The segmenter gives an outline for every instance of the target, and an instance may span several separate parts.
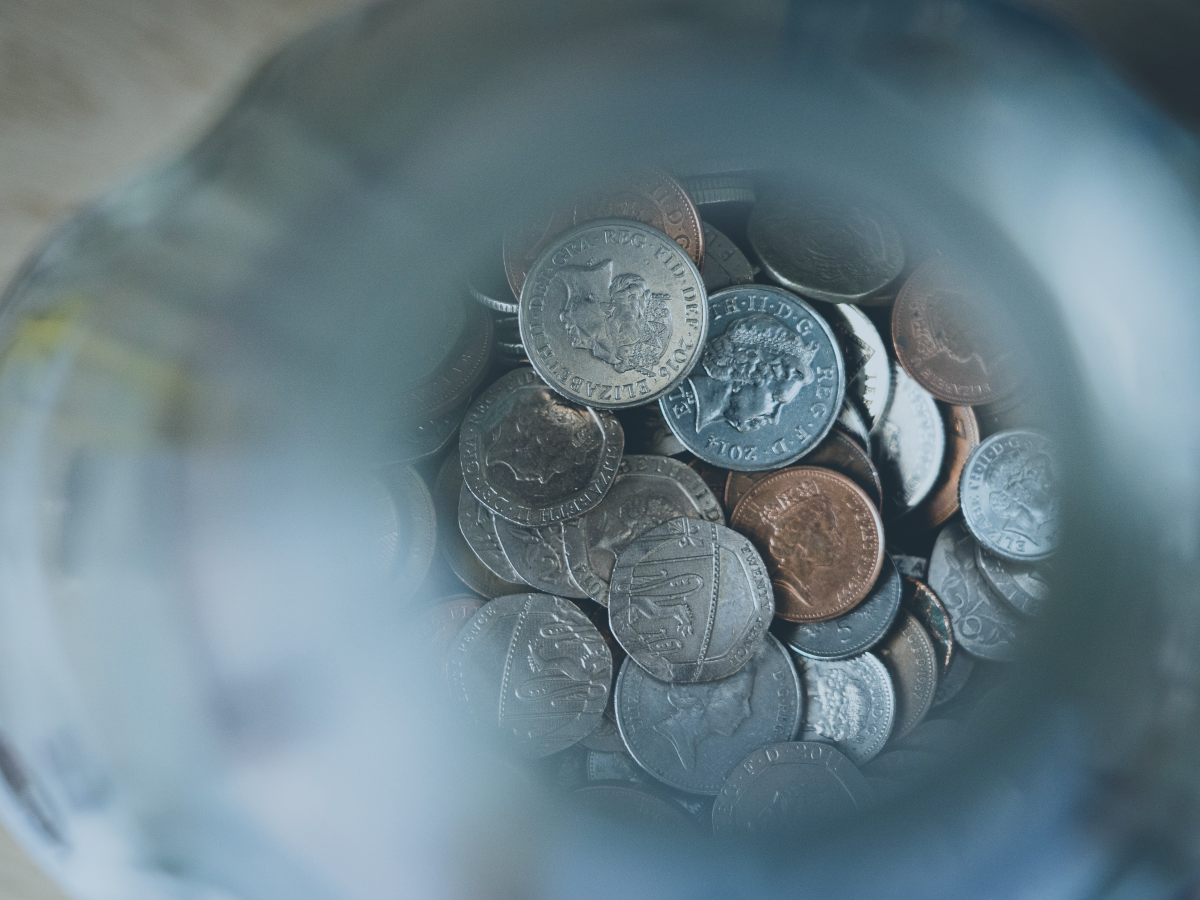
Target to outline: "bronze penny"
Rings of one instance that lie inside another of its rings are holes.
[[[938,406],[943,420],[946,439],[946,446],[940,473],[934,486],[914,514],[919,522],[928,528],[935,528],[943,524],[960,509],[959,494],[960,477],[967,460],[980,441],[980,431],[975,412],[968,406],[952,406],[939,401]]]
[[[819,445],[803,457],[803,464],[828,468],[847,476],[866,492],[878,510],[882,501],[882,489],[879,475],[871,459],[858,443],[835,427]],[[727,509],[733,509],[754,484],[773,473],[770,472],[730,472],[724,488],[724,502]]]
[[[884,557],[883,525],[878,511],[865,492],[846,476],[823,468],[804,466],[780,470],[761,480],[744,495],[733,512],[730,526],[751,538],[769,566],[775,591],[776,615],[791,622],[823,621],[846,613],[867,596],[881,571]]]
[[[1008,394],[1015,386],[1018,367],[1000,320],[1001,312],[998,304],[976,287],[970,285],[939,256],[934,256],[916,269],[900,290],[892,310],[892,335],[898,360],[912,378],[936,398],[952,404],[973,406],[988,403]]]
[[[575,226],[602,219],[618,219],[635,220],[665,233],[685,251],[698,268],[702,267],[704,243],[702,224],[695,207],[679,183],[665,173],[657,170],[631,176],[621,184],[595,194],[569,207],[558,208],[549,214],[506,229],[503,242],[503,260],[506,274],[514,295],[519,298],[529,270],[542,252],[554,239]]]

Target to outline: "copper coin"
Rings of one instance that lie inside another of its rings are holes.
[[[506,274],[514,295],[519,297],[529,271],[541,253],[555,238],[575,226],[602,219],[624,219],[638,221],[665,233],[685,251],[698,268],[702,267],[704,243],[702,224],[695,207],[679,183],[664,172],[651,171],[629,177],[624,183],[593,195],[571,206],[564,207],[506,230],[503,242],[503,259]]]
[[[803,457],[804,464],[828,468],[847,476],[866,492],[878,509],[882,500],[882,489],[878,473],[870,458],[858,443],[835,427],[819,445]],[[727,509],[733,509],[754,484],[773,473],[770,472],[730,472],[725,485],[724,502]]]
[[[777,471],[751,488],[738,504],[731,518],[731,526],[751,538],[768,564],[775,592],[777,616],[795,622],[823,621],[844,614],[867,596],[881,571],[884,557],[883,527],[879,512],[865,492],[847,477],[827,469],[804,466]]]
[[[941,471],[934,486],[914,514],[925,527],[934,528],[943,524],[960,509],[959,494],[959,484],[962,471],[971,453],[980,443],[980,431],[975,412],[968,406],[952,406],[939,401],[938,406],[943,420],[946,442]]]
[[[979,289],[969,285],[940,257],[933,257],[913,272],[899,292],[892,311],[892,336],[899,362],[915,381],[937,398],[951,404],[972,406],[991,402],[1009,393],[1015,386],[1018,367],[1001,321],[999,307]]]

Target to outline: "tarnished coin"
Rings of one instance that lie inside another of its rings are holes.
[[[417,421],[404,421],[395,426],[388,444],[389,455],[388,461],[392,463],[408,463],[436,455],[449,445],[466,413],[466,404],[432,417]]]
[[[884,489],[884,514],[890,519],[912,510],[922,502],[937,482],[945,449],[945,437],[942,419],[934,398],[897,366],[894,373],[895,387],[891,405],[877,432],[875,459]]]
[[[713,809],[713,828],[717,835],[743,834],[770,838],[783,836],[788,830],[817,825],[867,807],[873,798],[871,789],[855,765],[841,752],[826,743],[800,741],[777,744],[755,750],[734,769],[717,796]]]
[[[596,506],[610,487],[623,451],[623,431],[618,421],[610,413],[576,405],[552,392],[531,368],[511,370],[486,389],[471,406],[461,428],[459,445],[464,479],[473,494],[493,513],[521,525],[544,525],[577,516]]]
[[[641,766],[665,784],[696,794],[716,795],[733,768],[752,751],[760,747],[793,739],[800,724],[802,708],[801,689],[796,670],[782,645],[768,634],[749,663],[727,679],[696,684],[668,684],[652,677],[630,659],[621,668],[616,687],[617,720],[628,750]]]
[[[700,519],[724,525],[725,518],[719,502],[698,474],[682,462],[664,456],[626,455],[622,458],[614,484],[599,506],[584,515],[562,522],[568,566],[575,580],[592,599],[607,606],[609,601],[609,583],[618,556],[634,539],[667,521],[682,517]]]
[[[942,416],[946,442],[940,473],[929,493],[913,515],[924,526],[931,529],[940,526],[960,509],[959,494],[960,478],[967,460],[980,442],[980,431],[974,411],[967,406],[955,406],[939,403],[939,410]]]
[[[501,579],[513,584],[524,584],[524,580],[514,567],[501,544],[494,515],[476,499],[464,483],[460,492],[458,510],[458,523],[461,534],[470,548],[484,565]]]
[[[568,601],[545,594],[518,594],[494,599],[475,614],[457,638],[447,657],[453,696],[477,724],[493,730],[511,747],[527,757],[547,756],[572,745],[596,727],[604,709],[612,676],[612,658],[602,636],[582,612]]]
[[[928,570],[928,562],[927,558],[894,552],[890,554],[893,561],[902,575],[911,577],[922,581],[926,579]]]
[[[903,604],[907,611],[917,619],[933,642],[937,656],[939,682],[948,672],[954,657],[954,644],[952,624],[948,612],[929,586],[924,581],[907,575],[903,580]]]
[[[1012,341],[1009,327],[1001,319],[999,304],[975,285],[971,285],[940,256],[935,256],[921,265],[910,275],[898,294],[892,310],[892,334],[897,356],[905,369],[918,383],[937,398],[951,404],[972,406],[991,402],[1007,394],[1015,387],[1019,366],[1008,344]]]
[[[804,465],[829,468],[848,477],[864,490],[878,509],[881,504],[882,490],[878,473],[867,452],[836,425],[821,443],[803,458]],[[754,484],[771,474],[770,472],[731,472],[726,482],[724,500],[727,509],[733,509]]]
[[[663,797],[647,787],[623,781],[607,782],[598,781],[573,790],[570,795],[576,806],[589,814],[612,820],[626,826],[630,824],[647,828],[660,829],[670,832],[686,832],[694,829],[694,825],[682,806]]]
[[[1039,615],[1044,609],[1050,593],[1045,574],[1050,564],[1045,562],[1039,565],[1016,563],[997,556],[976,545],[976,564],[994,591],[1018,611],[1027,615]]]
[[[905,260],[904,246],[898,229],[886,214],[865,204],[853,202],[837,203],[818,197],[780,194],[770,200],[762,200],[755,206],[747,226],[747,236],[764,267],[779,283],[808,297],[832,303],[853,303],[862,301],[886,286],[901,273]]]
[[[433,499],[425,483],[413,469],[407,466],[394,466],[383,471],[379,476],[391,505],[391,515],[387,516],[382,537],[384,544],[392,547],[389,578],[400,586],[415,589],[425,577],[436,550],[437,518]]]
[[[881,661],[869,652],[846,660],[822,661],[795,657],[804,689],[806,710],[801,735],[801,740],[831,743],[859,766],[878,754],[890,735],[895,718],[896,702],[890,676]]]
[[[897,741],[910,733],[929,711],[936,691],[938,674],[938,661],[933,641],[914,617],[904,612],[892,633],[874,652],[887,668],[892,681],[896,702],[896,714],[891,737]]]
[[[633,221],[603,220],[585,224],[554,239],[534,263],[521,294],[519,320],[521,337],[534,368],[557,392],[587,406],[614,409],[641,405],[667,394],[683,381],[703,352],[708,326],[706,295],[699,271],[681,248],[660,231]]]
[[[486,373],[493,349],[493,329],[491,316],[487,310],[468,300],[461,304],[462,325],[455,339],[444,351],[440,362],[432,372],[415,383],[401,399],[404,417],[411,421],[422,421],[463,404],[479,384]]]
[[[708,297],[709,336],[698,366],[684,382],[659,402],[665,419],[678,438],[699,458],[731,470],[752,471],[779,468],[797,459],[821,441],[833,425],[845,396],[845,375],[841,355],[830,327],[809,305],[785,291],[772,287],[742,286],[730,288]]]
[[[567,562],[562,522],[538,527],[526,527],[495,517],[495,530],[504,553],[522,580],[537,590],[572,599],[581,599],[589,596],[571,574]]]
[[[506,230],[503,242],[504,267],[514,296],[520,297],[529,272],[540,255],[556,238],[572,228],[600,220],[615,219],[638,222],[664,234],[685,252],[698,269],[703,265],[704,243],[701,221],[691,200],[680,185],[664,172],[652,171],[633,175],[620,184],[588,197],[570,207],[565,207]]]
[[[928,583],[950,615],[955,639],[959,647],[980,658],[1008,662],[1016,658],[1019,650],[1021,622],[1005,602],[995,595],[976,565],[974,549],[975,541],[959,521],[951,521],[939,533],[931,555]]]
[[[708,223],[704,223],[705,255],[702,276],[707,293],[711,295],[723,289],[736,285],[753,283],[757,270],[734,243],[722,233]]]
[[[865,417],[852,400],[846,398],[837,416],[836,424],[842,428],[864,448],[869,452],[873,445],[871,430],[868,426]]]
[[[882,569],[884,554],[883,530],[879,514],[864,491],[846,477],[826,469],[803,466],[777,472],[759,482],[742,498],[731,517],[731,526],[753,540],[769,566],[776,595],[776,615],[791,622],[821,621],[843,615],[867,596]]]
[[[887,634],[901,606],[901,578],[890,558],[885,555],[883,567],[874,587],[864,600],[849,612],[836,618],[820,622],[781,626],[775,632],[795,653],[814,659],[838,660],[857,655],[873,647]]]
[[[935,708],[951,700],[957,696],[966,683],[975,666],[974,658],[968,654],[956,649],[948,669],[944,676],[940,676],[938,686],[933,703]]]
[[[1056,550],[1060,539],[1060,504],[1057,491],[1059,478],[1055,448],[1047,436],[1032,430],[1014,429],[993,434],[983,440],[967,461],[960,485],[960,499],[966,526],[984,548],[1001,557],[1018,562],[1028,562],[1046,558]]]
[[[689,518],[675,518],[639,535],[620,552],[613,570],[609,606],[610,623],[614,636],[633,660],[655,678],[678,684],[726,679],[749,662],[760,645],[775,608],[765,564],[749,540],[720,524]]]
[[[819,310],[837,337],[846,370],[847,398],[866,414],[868,430],[882,419],[890,404],[892,389],[892,373],[886,345],[871,320],[857,307],[847,304],[829,304]]]

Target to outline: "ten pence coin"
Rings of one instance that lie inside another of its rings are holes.
[[[889,670],[896,699],[896,715],[891,738],[898,741],[909,733],[925,716],[931,707],[937,686],[938,662],[934,645],[930,637],[912,615],[905,613],[891,635],[874,652]]]
[[[805,694],[806,711],[801,736],[802,740],[832,743],[856,764],[861,765],[879,753],[890,735],[895,720],[896,704],[893,686],[886,668],[871,652],[844,660],[830,662],[796,657]]]
[[[791,622],[823,621],[847,613],[870,592],[882,568],[884,556],[883,526],[879,514],[866,494],[848,478],[830,470],[813,467],[796,467],[775,473],[752,487],[731,515],[731,526],[751,538],[769,565],[776,594],[776,615]]]
[[[936,528],[945,522],[960,509],[959,492],[960,477],[967,460],[980,442],[980,431],[975,413],[970,407],[949,405],[938,402],[938,407],[942,417],[945,435],[945,449],[940,473],[929,493],[914,514],[922,524],[929,528]]]

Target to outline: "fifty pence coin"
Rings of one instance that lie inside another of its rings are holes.
[[[874,587],[864,600],[849,612],[839,617],[821,622],[778,626],[776,633],[793,651],[808,658],[832,660],[845,659],[859,654],[873,647],[887,634],[901,606],[902,585],[900,576],[890,558],[885,555],[883,567]]]
[[[913,616],[905,612],[891,635],[874,652],[888,669],[892,681],[896,702],[896,712],[891,739],[899,740],[909,733],[925,716],[931,707],[937,686],[938,662],[933,641]]]
[[[1060,506],[1057,488],[1059,477],[1055,448],[1047,436],[1032,430],[1015,429],[992,434],[983,441],[967,461],[960,484],[960,499],[966,526],[984,548],[999,556],[1019,563],[1044,559],[1056,551],[1060,537]]]
[[[628,750],[642,767],[666,784],[688,792],[715,796],[734,767],[752,751],[766,745],[793,740],[800,724],[802,708],[801,689],[796,670],[781,644],[768,634],[749,663],[729,677],[718,681],[693,684],[668,684],[652,677],[630,659],[621,668],[616,687],[617,720]]]
[[[620,552],[613,570],[609,599],[609,620],[614,635],[629,656],[652,676],[678,685],[729,678],[754,656],[771,621],[774,605],[767,569],[757,551],[744,536],[713,522],[677,517],[635,538]]]
[[[709,336],[698,366],[682,384],[659,402],[665,419],[680,441],[698,457],[714,465],[740,471],[773,470],[796,460],[826,437],[840,410],[845,396],[845,370],[832,330],[807,303],[778,288],[740,285],[709,297]]]
[[[822,661],[795,657],[804,689],[806,710],[801,735],[801,740],[830,742],[857,765],[861,765],[879,753],[890,735],[895,717],[896,703],[890,676],[881,661],[869,652],[846,660]]]
[[[495,731],[506,743],[521,754],[533,758],[549,755],[576,743],[598,725],[609,693],[612,674],[612,658],[603,638],[583,613],[568,601],[545,594],[518,594],[494,599],[475,614],[460,633],[447,657],[453,696],[477,724]]]
[[[1016,563],[997,556],[976,545],[976,564],[996,593],[1009,602],[1012,607],[1025,615],[1037,615],[1044,611],[1050,592],[1045,576],[1050,564],[1046,562],[1039,565]]]
[[[596,506],[610,487],[621,458],[624,440],[621,425],[610,413],[577,405],[552,392],[531,368],[511,370],[486,389],[471,406],[461,428],[459,445],[464,479],[473,494],[493,513],[521,525],[544,525],[577,516]]]
[[[946,442],[940,474],[929,493],[914,514],[925,526],[932,529],[940,526],[960,509],[959,494],[960,477],[967,460],[980,442],[980,432],[976,416],[971,407],[950,405],[938,403],[942,416]]]
[[[702,276],[707,293],[711,295],[723,289],[736,285],[753,283],[757,270],[734,243],[721,232],[704,222],[705,254]]]
[[[484,565],[501,579],[513,584],[523,584],[524,580],[513,566],[500,542],[494,515],[476,499],[464,483],[460,492],[458,510],[458,523],[461,534],[470,548]]]
[[[613,409],[642,405],[670,392],[688,376],[704,348],[708,325],[708,308],[699,271],[683,250],[659,230],[632,221],[604,220],[585,224],[555,239],[534,262],[521,294],[519,320],[521,337],[534,369],[559,393],[587,406]]]
[[[953,660],[955,647],[951,620],[944,606],[927,584],[915,577],[907,576],[903,580],[903,603],[907,611],[917,619],[933,642],[938,660],[939,687],[941,678],[947,674]]]
[[[877,430],[875,459],[884,488],[885,516],[896,517],[916,507],[931,491],[938,479],[945,448],[945,437],[942,419],[934,398],[897,366],[894,373],[895,387],[891,406]]]
[[[667,457],[627,454],[622,459],[616,479],[601,504],[586,514],[563,523],[567,561],[575,580],[591,598],[607,607],[609,600],[609,583],[618,556],[634,539],[669,520],[686,517],[725,524],[724,514],[718,501],[698,474],[684,463]]]
[[[837,337],[846,369],[847,397],[866,413],[868,429],[874,427],[885,414],[890,403],[892,390],[892,371],[885,343],[870,319],[857,307],[847,304],[829,304],[820,310]]]
[[[589,596],[573,577],[567,564],[562,522],[538,527],[524,527],[496,517],[495,530],[505,555],[522,579],[537,590],[572,599],[581,599]]]

